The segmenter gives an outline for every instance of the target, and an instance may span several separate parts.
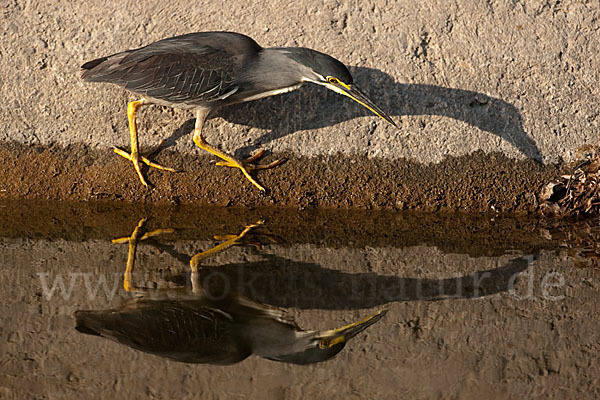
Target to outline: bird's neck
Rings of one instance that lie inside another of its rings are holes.
[[[314,73],[307,67],[295,60],[295,53],[299,48],[267,48],[261,50],[255,59],[251,61],[254,65],[250,68],[246,68],[237,79],[237,83],[240,87],[239,94],[232,95],[228,100],[232,103],[255,100],[266,97],[289,92],[297,89],[311,79],[306,79]]]
[[[305,78],[312,73],[309,68],[297,62],[294,58],[294,53],[298,48],[267,48],[260,51],[257,58],[254,62],[258,63],[251,70],[249,78],[254,84],[263,88],[278,89],[296,87],[307,81]]]
[[[291,328],[288,324],[276,323],[273,321],[266,321],[266,324],[256,323],[249,327],[246,333],[251,343],[253,353],[261,357],[270,358],[285,354],[289,354],[304,351],[309,338],[313,332],[298,331]]]

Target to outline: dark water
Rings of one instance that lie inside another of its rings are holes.
[[[311,396],[366,398],[512,398],[516,396],[560,398],[595,398],[598,394],[599,361],[598,272],[600,226],[594,221],[572,223],[491,215],[438,215],[378,212],[249,210],[226,208],[162,208],[100,204],[4,203],[0,203],[1,314],[2,348],[0,398],[305,398]]]

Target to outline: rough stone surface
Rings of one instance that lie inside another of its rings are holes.
[[[112,145],[129,146],[125,110],[127,101],[134,98],[121,89],[107,84],[88,84],[79,80],[79,66],[85,61],[182,33],[210,30],[231,30],[248,34],[264,46],[305,46],[331,54],[349,66],[357,82],[401,127],[397,130],[350,101],[324,89],[308,85],[295,92],[221,110],[206,125],[207,140],[241,156],[260,146],[272,151],[316,159],[318,170],[327,169],[329,157],[345,157],[356,162],[345,169],[365,171],[364,176],[387,185],[395,178],[367,169],[371,160],[423,165],[423,170],[435,171],[436,166],[459,156],[459,170],[481,162],[473,153],[498,154],[509,159],[534,159],[549,163],[575,160],[578,146],[598,140],[599,111],[594,100],[599,97],[600,57],[600,5],[595,1],[472,2],[465,0],[419,2],[361,2],[305,1],[293,4],[252,2],[239,6],[203,1],[144,1],[72,2],[68,1],[36,2],[9,0],[0,10],[0,93],[4,99],[0,105],[0,141],[7,144],[59,149],[67,170],[81,161],[67,150],[84,144],[91,155],[88,164],[104,163],[112,173],[125,172],[117,180],[130,186],[97,188],[114,198],[155,201],[162,195],[128,196],[127,191],[142,190],[131,168],[116,157],[99,161]],[[175,166],[200,154],[191,141],[191,113],[156,107],[140,111],[141,143],[145,149],[168,137],[166,148],[180,156],[172,160]],[[236,202],[253,188],[241,182],[239,171],[217,172],[202,165],[198,184],[217,192],[227,173],[232,183],[225,196]],[[26,175],[2,196],[18,198],[35,185],[34,177]],[[443,199],[432,193],[421,204],[436,203],[432,208],[461,208],[461,200]],[[329,206],[350,206],[348,198],[366,191],[357,187],[344,194],[335,192]],[[521,184],[519,175],[529,173],[528,164],[504,167],[513,186]],[[432,184],[426,173],[399,181],[407,188]],[[294,197],[309,196],[324,184],[318,182],[291,190]],[[44,158],[17,157],[16,166],[34,165],[43,171]],[[64,193],[80,179],[56,182],[44,175],[49,185]],[[534,179],[511,196],[527,196],[540,188]],[[408,201],[393,191],[381,193],[386,205]],[[288,182],[303,171],[304,162],[288,163]],[[268,172],[260,172],[272,190],[283,184],[281,175],[270,181]],[[482,197],[495,196],[492,187],[478,186]],[[448,180],[444,191],[460,188],[464,182]],[[12,168],[4,155],[0,160],[2,171]],[[507,199],[499,201],[501,210],[514,208]],[[341,169],[335,172],[338,179],[353,178]],[[150,179],[159,181],[161,172],[150,171]],[[486,179],[484,171],[476,171],[476,179]],[[490,207],[481,200],[473,209]],[[366,190],[371,195],[378,194],[377,187]],[[90,195],[86,192],[78,197],[85,201]],[[32,189],[31,197],[43,197]],[[116,180],[110,173],[103,178]],[[376,199],[368,205],[378,207]]]

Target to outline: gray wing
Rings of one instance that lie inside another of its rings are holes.
[[[249,356],[250,352],[237,338],[235,333],[236,325],[231,315],[224,311],[203,306],[202,301],[161,301],[143,300],[121,309],[94,311],[79,310],[75,313],[77,330],[83,333],[100,336],[139,350],[178,361],[196,363],[227,364],[235,363]]]
[[[227,32],[206,32],[185,35],[162,40],[141,48],[123,52],[91,61],[82,65],[82,77],[85,81],[114,83],[140,95],[169,102],[178,102],[190,104],[201,104],[223,99],[234,93],[237,89],[235,79],[241,68],[255,57],[262,48],[248,36]]]

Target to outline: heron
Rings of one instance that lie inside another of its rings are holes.
[[[253,354],[275,361],[296,364],[308,364],[326,361],[340,352],[350,340],[382,318],[388,310],[381,310],[358,321],[337,329],[315,330],[303,330],[282,310],[258,303],[245,297],[229,296],[217,301],[206,298],[190,299],[151,299],[145,298],[126,301],[120,308],[104,310],[78,310],[75,314],[77,330],[83,333],[102,337],[141,351],[180,362],[223,365],[238,363]]]
[[[240,169],[244,176],[260,191],[266,191],[251,175],[251,171],[273,168],[284,161],[278,160],[261,165],[254,162],[264,155],[264,148],[242,161],[205,141],[202,130],[207,117],[214,111],[224,106],[255,100],[296,90],[306,83],[317,84],[354,100],[393,126],[397,126],[392,119],[354,84],[353,77],[343,63],[328,55],[315,50],[301,47],[283,47],[263,48],[248,36],[233,32],[197,32],[160,40],[140,48],[128,50],[87,62],[81,66],[83,80],[89,82],[105,82],[118,85],[136,94],[139,98],[128,103],[127,110],[131,144],[131,152],[115,147],[114,151],[132,162],[142,184],[148,186],[140,167],[142,162],[150,167],[175,172],[173,168],[165,167],[140,154],[136,124],[136,114],[140,107],[153,104],[191,110],[195,113],[195,124],[193,140],[196,145],[221,159],[216,165]]]
[[[252,230],[263,224],[262,220],[246,226],[238,235],[226,235],[223,242],[190,258],[192,292],[182,288],[164,288],[151,291],[146,288],[135,285],[132,278],[136,259],[136,251],[138,242],[168,233],[174,233],[172,229],[145,230],[145,218],[138,223],[131,236],[115,239],[112,243],[127,243],[129,247],[123,283],[124,289],[134,296],[116,308],[105,310],[79,310],[75,312],[76,328],[79,332],[112,340],[138,350],[180,362],[225,365],[239,362],[254,354],[266,359],[295,364],[307,364],[325,361],[339,353],[351,339],[381,319],[387,313],[387,309],[382,309],[358,321],[339,328],[320,330],[305,330],[300,328],[289,314],[282,309],[266,305],[231,291],[218,296],[206,291],[206,282],[200,282],[198,271],[203,260],[225,251],[233,246],[242,245]]]

